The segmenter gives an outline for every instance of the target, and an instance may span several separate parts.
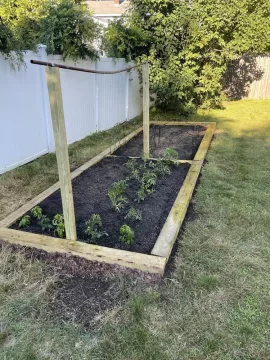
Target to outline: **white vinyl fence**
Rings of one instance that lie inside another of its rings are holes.
[[[54,142],[45,73],[45,67],[30,64],[31,59],[60,63],[64,63],[61,56],[47,56],[45,47],[42,46],[38,53],[29,52],[25,54],[26,69],[23,68],[19,71],[14,71],[7,60],[0,56],[0,174],[30,161],[46,153],[54,151]],[[137,70],[111,75],[93,74],[60,69],[61,81],[68,143],[70,144],[98,131],[109,129],[119,123],[132,119],[142,113],[142,100],[140,92],[140,84]],[[115,60],[107,58],[102,58],[96,62],[85,60],[75,63],[67,59],[64,64],[97,70],[118,70],[129,66],[124,59]]]

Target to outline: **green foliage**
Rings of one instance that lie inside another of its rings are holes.
[[[39,218],[38,225],[41,227],[42,231],[48,230],[49,232],[53,227],[53,226],[50,219],[45,215],[41,215]],[[61,235],[60,237],[62,237]]]
[[[28,227],[29,226],[31,222],[30,217],[29,215],[24,215],[26,216],[23,216],[19,223],[19,227],[22,228]]]
[[[91,241],[95,243],[98,240],[102,237],[104,236],[108,236],[107,232],[106,231],[102,231],[102,223],[101,218],[99,214],[93,214],[89,220],[87,220],[85,224],[86,226],[85,234],[89,236]]]
[[[114,210],[118,211],[118,212],[125,207],[125,205],[128,201],[126,197],[124,195],[126,191],[127,187],[127,185],[126,180],[120,180],[110,185],[108,192],[108,195],[112,203]]]
[[[163,150],[162,154],[162,158],[166,160],[173,161],[178,159],[179,157],[178,153],[175,149],[171,148],[167,148]]]
[[[92,18],[86,3],[80,0],[1,0],[0,13],[0,53],[9,58],[12,64],[19,67],[23,60],[23,50],[36,50],[37,45],[41,43],[47,45],[47,50],[49,54],[58,54],[62,55],[64,59],[70,57],[76,60],[80,58],[84,59],[88,57],[92,59],[97,59],[97,53],[92,44],[95,40],[99,38],[101,28]]]
[[[37,220],[41,219],[42,215],[42,210],[40,206],[37,206],[33,208],[32,207],[31,214],[33,217],[39,219]]]
[[[188,1],[166,0],[130,0],[130,7],[129,16],[123,21],[110,24],[105,35],[105,45],[109,42],[108,52],[112,55],[135,59],[139,62],[150,61],[150,86],[152,93],[156,94],[156,102],[159,107],[176,110],[189,115],[198,105],[205,108],[214,107],[219,107],[224,97],[222,87],[222,77],[226,70],[228,62],[248,53],[252,56],[259,54],[270,53],[270,2],[263,0],[233,0],[196,0]]]
[[[140,172],[138,166],[137,168],[137,163],[135,159],[129,159],[126,164],[125,164],[128,169],[129,169],[131,174],[130,173],[129,179],[135,179],[139,180],[140,176]]]
[[[103,40],[103,48],[106,52],[108,57],[118,58],[123,57],[128,60],[129,60],[140,55],[144,48],[147,44],[148,40],[146,36],[139,26],[134,23],[127,27],[125,24],[125,18],[123,17],[114,22],[110,22],[108,26],[108,30]],[[121,34],[121,36],[118,35]]]
[[[119,239],[121,243],[124,243],[128,245],[131,245],[135,243],[135,236],[134,232],[131,228],[131,227],[125,224],[120,228],[120,235]]]
[[[75,59],[83,59],[87,58],[96,59],[98,58],[97,52],[93,46],[94,40],[98,38],[100,34],[100,29],[99,24],[95,23],[88,10],[87,4],[82,1],[68,0],[62,0],[57,4],[51,1],[47,2],[43,12],[47,15],[42,18],[40,25],[40,42],[47,45],[47,52],[50,54],[61,54],[64,60],[68,57]]]
[[[143,186],[141,186],[137,192],[137,198],[134,200],[139,203],[144,201],[147,195],[146,196],[145,190]]]
[[[140,209],[130,208],[126,216],[125,215],[125,219],[135,220],[137,221],[141,221],[142,219],[142,211],[138,210]]]
[[[144,173],[142,177],[142,185],[145,191],[149,194],[153,193],[155,185],[156,185],[157,179],[157,175],[153,172],[148,171]]]
[[[63,238],[65,233],[65,228],[64,219],[63,215],[60,214],[56,214],[53,219],[52,223],[55,228],[55,233],[61,238]]]
[[[170,175],[171,173],[171,171],[169,165],[164,161],[160,159],[154,162],[153,161],[151,166],[153,170],[157,176],[160,175]]]

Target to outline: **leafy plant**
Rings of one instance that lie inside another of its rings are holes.
[[[65,233],[65,228],[64,219],[63,215],[60,214],[56,214],[53,219],[52,223],[55,228],[55,233],[61,238],[63,238]]]
[[[164,149],[162,153],[162,158],[166,160],[172,161],[177,160],[179,156],[177,151],[175,149],[171,148],[167,147],[169,148]]]
[[[134,208],[130,208],[126,216],[125,215],[125,219],[129,219],[139,221],[143,220],[142,219],[142,211],[139,210]]]
[[[127,185],[126,180],[120,180],[110,185],[108,192],[108,195],[112,203],[114,210],[118,211],[118,212],[125,207],[125,205],[128,201],[124,194],[127,188]]]
[[[48,230],[49,232],[53,227],[53,226],[50,219],[45,215],[41,215],[41,217],[39,219],[38,225],[41,227],[42,231]]]
[[[148,194],[152,193],[154,190],[154,186],[156,185],[157,179],[157,175],[153,172],[147,171],[149,172],[145,172],[142,177],[142,184],[145,190]]]
[[[129,159],[127,163],[125,164],[126,166],[130,171],[131,175],[130,174],[129,179],[135,179],[139,180],[140,176],[140,172],[138,166],[137,168],[137,163],[135,159]]]
[[[31,214],[33,217],[38,219],[39,220],[41,219],[42,215],[42,210],[40,206],[37,206],[33,208],[32,207]]]
[[[121,226],[120,231],[120,235],[119,239],[121,243],[124,243],[130,245],[134,244],[135,240],[135,236],[134,232],[131,228],[131,227],[126,224],[125,224]]]
[[[88,7],[84,0],[0,0],[0,52],[7,58],[8,58],[13,66],[19,68],[24,63],[24,59],[23,55],[25,50],[37,50],[37,44],[43,44],[47,46],[47,52],[50,54],[57,54],[62,55],[65,60],[68,57],[75,59],[80,59],[90,58],[94,60],[98,58],[98,52],[93,44],[101,35],[101,27],[92,17]]]
[[[91,241],[95,242],[99,239],[104,236],[108,236],[108,235],[106,231],[102,231],[102,223],[101,218],[99,214],[93,214],[90,219],[85,222],[86,227],[85,234],[89,236],[91,240]]]
[[[144,201],[146,197],[146,195],[145,190],[143,185],[141,185],[141,186],[137,192],[137,198],[134,200],[139,203]]]
[[[19,227],[22,228],[24,228],[30,225],[31,222],[30,217],[29,215],[24,215],[26,216],[23,216],[19,223]]]
[[[170,167],[169,166],[165,161],[161,160],[157,160],[154,165],[153,170],[157,175],[170,175],[171,173]]]

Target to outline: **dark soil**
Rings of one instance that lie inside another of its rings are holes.
[[[150,130],[150,155],[153,157],[162,157],[163,150],[169,147],[174,149],[178,152],[180,160],[192,160],[196,153],[205,131],[204,126],[175,126],[167,125],[165,126],[151,125]],[[143,134],[141,133],[114,152],[114,155],[123,156],[141,156],[143,147]]]
[[[89,219],[93,213],[100,214],[103,224],[103,228],[109,235],[98,240],[98,245],[138,252],[143,253],[150,253],[161,230],[178,193],[182,185],[189,168],[190,164],[171,165],[171,175],[159,176],[154,193],[150,195],[141,203],[134,202],[139,185],[137,180],[130,181],[126,195],[129,201],[125,209],[120,212],[116,212],[112,208],[111,202],[107,194],[109,186],[114,182],[125,178],[130,175],[129,171],[125,165],[127,159],[121,158],[106,158],[84,172],[72,182],[74,199],[76,222],[78,239],[82,241],[89,242],[85,233],[85,221]],[[62,214],[62,208],[60,191],[57,191],[39,204],[45,215],[52,219],[54,215],[58,213]],[[131,246],[119,243],[119,233],[120,227],[124,224],[129,224],[134,231],[136,242]],[[128,211],[129,207],[134,207],[142,211],[142,221],[136,221],[128,220],[124,218]],[[31,225],[24,230],[29,232],[44,234],[40,227],[35,219],[31,219]],[[18,222],[11,227],[18,230]],[[53,236],[53,232],[45,234]],[[138,163],[143,163],[140,159]]]

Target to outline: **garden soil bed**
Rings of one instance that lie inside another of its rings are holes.
[[[127,250],[141,253],[150,254],[153,247],[170,211],[189,169],[190,164],[171,165],[171,175],[159,176],[154,192],[146,198],[146,200],[139,204],[133,201],[136,196],[138,188],[137,180],[131,181],[127,190],[127,196],[130,201],[125,208],[120,212],[114,211],[110,200],[108,196],[108,188],[114,182],[125,178],[130,174],[125,164],[128,159],[120,158],[106,158],[95,165],[86,170],[72,182],[78,240],[88,242],[85,232],[85,221],[89,219],[93,213],[100,215],[103,223],[103,229],[110,235],[98,240],[97,245]],[[45,215],[52,219],[55,214],[62,214],[62,207],[60,189],[39,204]],[[135,244],[131,246],[119,243],[119,233],[120,227],[124,224],[129,224],[135,233]],[[124,219],[130,206],[142,210],[142,221],[136,221]],[[43,232],[35,219],[31,219],[31,225],[25,229],[25,231],[53,236],[53,232]],[[10,228],[24,230],[18,227],[19,220]],[[138,163],[143,163],[139,159]]]
[[[179,126],[167,125],[163,126],[157,125],[150,125],[150,156],[156,158],[162,157],[162,153],[165,148],[174,148],[178,153],[179,159],[186,160],[191,160],[194,158],[206,129],[205,127],[198,125],[191,126],[187,125]],[[143,134],[142,132],[127,143],[114,152],[114,155],[123,156],[129,156],[138,157],[142,156],[143,142]]]

